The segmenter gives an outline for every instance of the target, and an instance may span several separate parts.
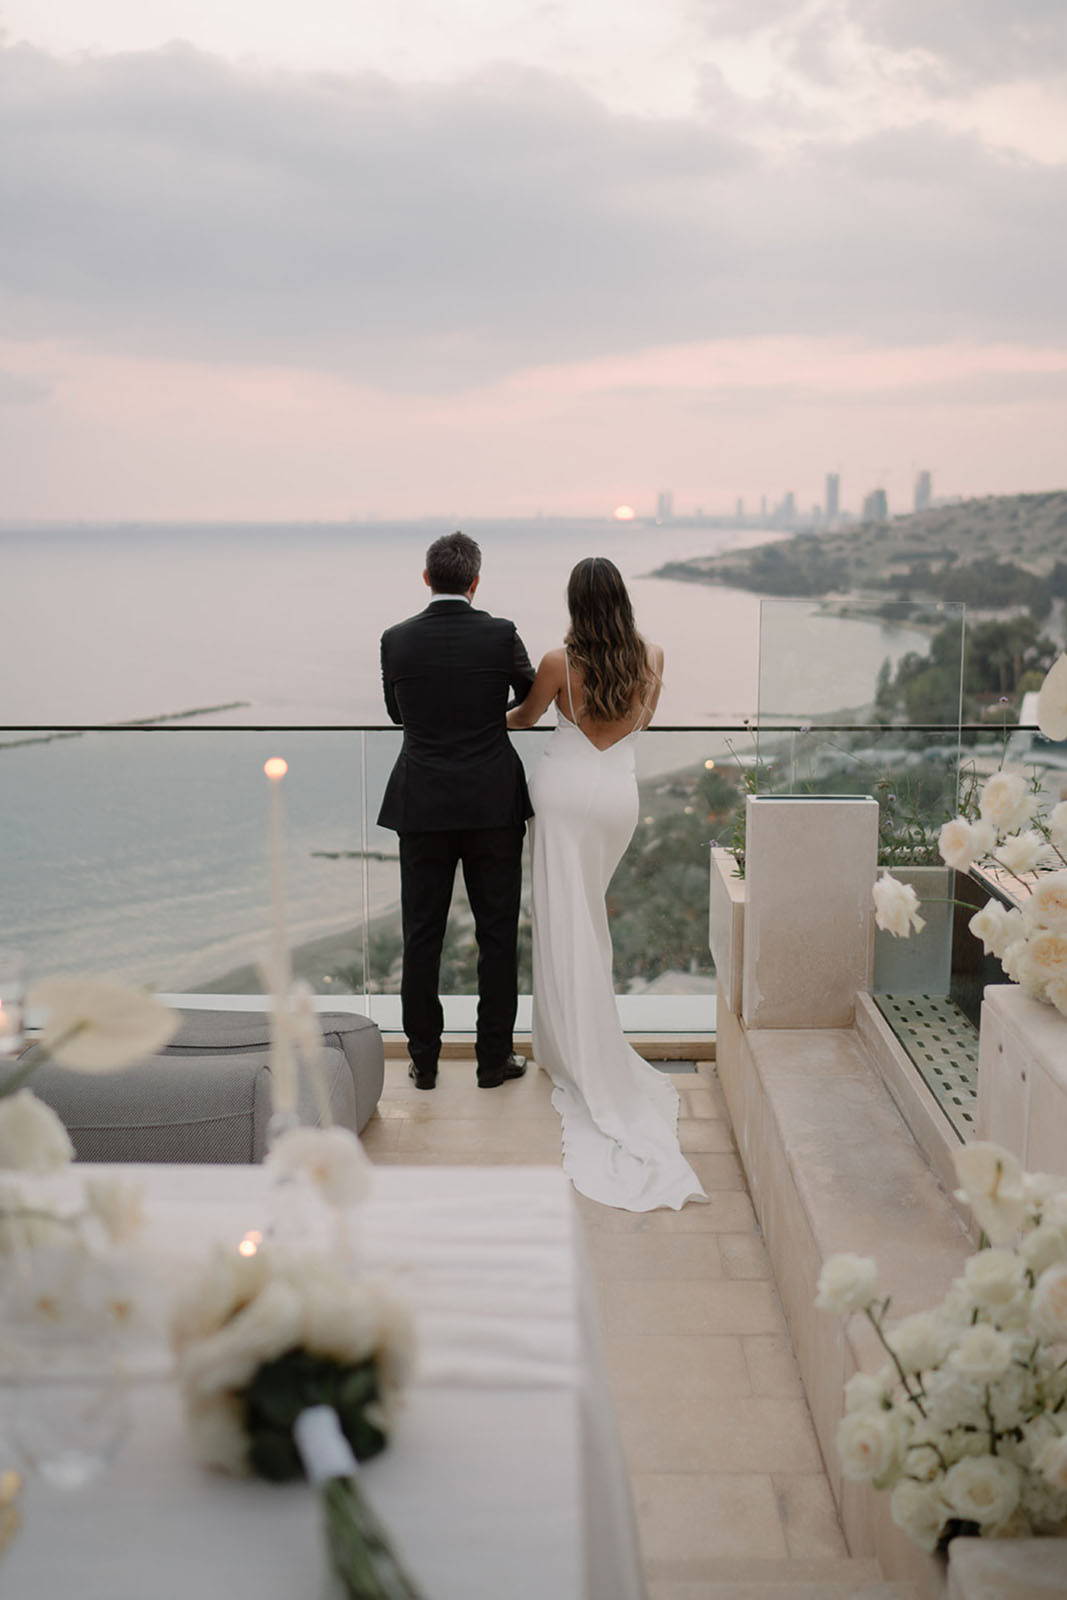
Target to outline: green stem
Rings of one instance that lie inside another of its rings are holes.
[[[896,1353],[886,1339],[879,1321],[868,1306],[865,1313],[874,1329],[879,1340],[888,1354],[896,1370],[908,1400],[914,1404],[922,1417],[926,1420],[927,1414],[918,1395],[913,1392],[905,1372]]]

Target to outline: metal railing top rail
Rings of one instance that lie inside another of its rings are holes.
[[[397,724],[259,723],[190,724],[144,719],[136,721],[104,723],[42,724],[0,724],[0,734],[69,735],[84,733],[323,733],[399,733],[403,729]],[[662,734],[681,733],[798,733],[805,734],[846,732],[881,733],[932,733],[947,734],[979,732],[996,734],[1041,731],[1035,723],[885,723],[863,722],[845,723],[814,721],[763,723],[754,718],[740,723],[656,724],[643,731]],[[543,733],[551,731],[551,723],[529,729],[511,730],[520,733]]]

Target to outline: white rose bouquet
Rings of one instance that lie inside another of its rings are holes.
[[[358,1487],[356,1465],[385,1449],[392,1407],[412,1364],[412,1325],[407,1307],[380,1281],[353,1279],[339,1271],[332,1258],[282,1250],[245,1241],[243,1250],[217,1251],[175,1304],[171,1333],[193,1449],[202,1464],[234,1474],[252,1473],[279,1482],[307,1474],[320,1488],[334,1575],[349,1600],[417,1600],[417,1590],[396,1559],[385,1532]]]
[[[845,1477],[890,1491],[893,1520],[927,1551],[943,1550],[956,1535],[1023,1536],[1063,1532],[1067,1526],[1067,1179],[1024,1174],[1012,1155],[993,1144],[963,1146],[955,1160],[962,1191],[990,1243],[971,1257],[939,1306],[890,1323],[889,1300],[879,1294],[875,1262],[842,1254],[827,1261],[820,1278],[816,1306],[839,1315],[865,1314],[889,1358],[877,1375],[856,1374],[846,1387],[846,1411],[838,1428],[837,1444]]]
[[[970,919],[969,926],[986,951],[1000,961],[1009,978],[1033,998],[1049,1003],[1067,1016],[1067,801],[1061,801],[1046,813],[1040,806],[1040,787],[1018,772],[1001,769],[987,779],[979,794],[976,816],[958,816],[945,823],[939,833],[939,850],[946,865],[964,873],[978,865],[1001,868],[1019,883],[1019,904],[1011,909],[992,899]],[[907,937],[924,926],[915,891],[884,872],[873,889],[876,926],[898,937]],[[1064,654],[1049,671],[1039,697],[1039,725],[1050,738],[1061,739],[1067,729],[1067,658]],[[1037,874],[1029,882],[1024,874]]]

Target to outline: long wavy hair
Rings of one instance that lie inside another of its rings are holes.
[[[578,562],[570,575],[567,592],[570,626],[565,642],[569,655],[582,669],[584,688],[584,711],[592,720],[608,722],[620,720],[631,713],[636,692],[643,691],[650,677],[649,653],[645,642],[636,629],[631,602],[620,572],[610,559],[590,556]]]

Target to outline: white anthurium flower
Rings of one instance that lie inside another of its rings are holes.
[[[349,1128],[334,1126],[327,1128],[298,1127],[287,1131],[276,1141],[265,1164],[280,1176],[294,1176],[302,1173],[309,1177],[329,1204],[341,1209],[358,1204],[368,1196],[373,1178],[373,1169],[357,1137]]]
[[[86,1179],[84,1188],[86,1204],[91,1214],[98,1219],[112,1243],[120,1244],[128,1242],[141,1230],[145,1220],[144,1189],[141,1183],[111,1176],[99,1176]]]
[[[1018,1466],[1002,1457],[983,1454],[964,1458],[949,1469],[943,1480],[942,1492],[947,1503],[960,1518],[977,1522],[983,1527],[1005,1523],[1018,1503],[1021,1486],[1021,1476]]]
[[[1067,652],[1059,656],[1046,675],[1038,695],[1037,722],[1041,732],[1050,740],[1059,741],[1067,739]]]
[[[55,1112],[28,1089],[24,1088],[0,1100],[0,1167],[30,1173],[44,1174],[61,1169],[73,1159],[74,1148],[63,1124]]]
[[[976,1306],[995,1315],[1008,1310],[1014,1305],[1026,1288],[1026,1264],[1011,1250],[995,1247],[979,1251],[967,1260],[964,1271],[964,1282]]]
[[[1042,836],[1034,829],[1006,836],[993,853],[995,859],[1003,866],[1015,874],[1022,874],[1033,870],[1043,862],[1047,855],[1047,846]]]
[[[957,817],[944,824],[939,831],[939,850],[945,864],[957,870],[966,871],[978,860],[986,856],[992,851],[996,838],[995,829],[991,823],[983,820],[973,823],[962,817]]]
[[[1056,1438],[1050,1439],[1042,1446],[1035,1459],[1035,1465],[1047,1480],[1061,1491],[1067,1491],[1067,1435],[1062,1435]]]
[[[37,1044],[48,1058],[69,1069],[89,1073],[118,1071],[144,1061],[168,1045],[178,1027],[178,1016],[152,994],[107,980],[55,978],[39,982],[27,996],[27,1007],[47,1013]]]
[[[993,1383],[1007,1372],[1013,1360],[1013,1345],[1011,1339],[987,1324],[977,1324],[966,1332],[949,1354],[948,1365],[964,1380],[981,1384]]]
[[[1040,1275],[1034,1288],[1031,1306],[1031,1327],[1039,1336],[1054,1342],[1067,1341],[1067,1264],[1059,1263],[1048,1268]]]
[[[1001,1146],[985,1141],[976,1141],[960,1147],[954,1154],[954,1163],[961,1187],[958,1197],[969,1204],[980,1226],[994,1245],[1009,1245],[1023,1224],[1026,1208],[1022,1170],[1017,1159]]]
[[[1037,799],[1023,774],[1001,770],[993,774],[984,784],[979,801],[980,817],[1002,834],[1014,833],[1023,828],[1033,815]]]
[[[1010,910],[998,901],[990,899],[983,908],[969,919],[969,929],[982,943],[986,954],[992,954],[999,959],[1013,937],[1017,937],[1022,925],[1022,913],[1016,909]]]
[[[939,1485],[920,1483],[909,1477],[904,1477],[893,1488],[891,1499],[891,1513],[893,1521],[921,1548],[932,1553],[936,1548],[943,1529],[951,1514],[941,1495]]]
[[[1032,929],[1043,929],[1055,932],[1067,932],[1067,868],[1045,875],[1034,885],[1023,912],[1026,925]]]
[[[916,1313],[903,1319],[888,1331],[886,1335],[889,1344],[905,1372],[917,1373],[937,1365],[944,1357],[951,1341],[951,1331],[936,1312],[926,1311]]]
[[[884,871],[874,886],[873,893],[875,912],[875,920],[878,927],[896,937],[909,937],[913,931],[918,932],[926,925],[919,912],[919,900],[913,887],[902,883]]]
[[[1057,802],[1049,814],[1047,820],[1052,843],[1061,851],[1067,850],[1067,800]]]
[[[1019,1246],[1020,1254],[1034,1276],[1038,1277],[1049,1267],[1067,1259],[1067,1227],[1049,1222],[1044,1222],[1024,1236]]]
[[[877,1291],[877,1266],[874,1260],[849,1253],[841,1253],[828,1258],[819,1275],[815,1304],[818,1309],[839,1315],[865,1310],[875,1300]]]

